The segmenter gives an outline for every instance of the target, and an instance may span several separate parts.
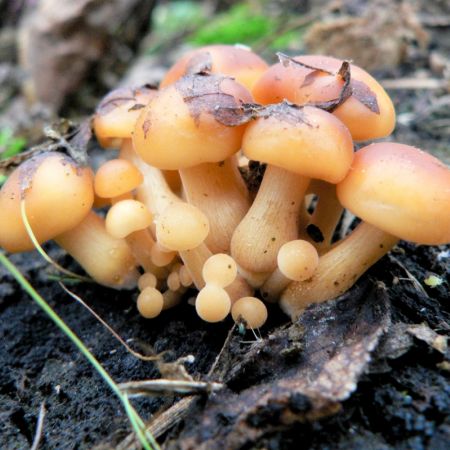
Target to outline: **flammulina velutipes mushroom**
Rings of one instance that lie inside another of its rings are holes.
[[[450,242],[450,170],[436,158],[414,147],[388,142],[371,144],[354,153],[353,142],[389,136],[395,125],[395,113],[391,100],[379,84],[362,69],[331,57],[305,56],[290,58],[280,54],[280,63],[270,67],[256,54],[240,47],[222,45],[205,47],[186,54],[170,69],[159,87],[122,88],[108,94],[99,104],[92,124],[100,146],[119,150],[118,156],[103,163],[94,175],[90,167],[82,167],[66,155],[46,152],[25,162],[12,173],[0,192],[0,246],[12,253],[34,249],[23,219],[24,213],[39,244],[52,238],[69,252],[96,282],[116,289],[138,289],[137,309],[144,318],[153,319],[191,295],[186,291],[196,289],[195,310],[203,321],[218,322],[229,316],[251,328],[262,327],[269,316],[265,302],[280,302],[282,309],[294,319],[310,304],[331,300],[350,289],[366,270],[402,239],[433,246]],[[338,242],[331,241],[342,211],[346,208],[363,221],[354,230]],[[249,158],[267,166],[258,192],[248,189],[242,174],[250,175]],[[307,233],[313,225],[321,240]],[[319,198],[311,203],[312,194]]]

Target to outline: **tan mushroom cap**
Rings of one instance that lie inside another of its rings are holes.
[[[136,231],[143,230],[150,226],[152,222],[153,216],[144,204],[135,200],[129,199],[127,200],[122,200],[114,204],[109,210],[105,219],[105,224],[107,232],[112,236],[118,239],[124,238]]]
[[[349,174],[337,187],[337,194],[341,203],[358,217],[376,227],[396,237],[421,244],[436,245],[450,242],[450,170],[441,162],[429,154],[410,146],[388,142],[369,145],[357,152]]]
[[[208,219],[204,213],[193,205],[184,202],[180,202],[169,206],[156,218],[156,236],[158,243],[162,245],[167,249],[177,251],[183,251],[192,249],[197,247],[204,241],[208,234],[210,229]]]
[[[94,183],[95,194],[100,197],[105,198],[113,198],[130,192],[137,187],[143,182],[143,176],[136,166],[128,160],[120,159],[113,159],[106,162],[100,166],[95,176]]]
[[[251,94],[241,85],[228,78],[211,75],[198,75],[183,78],[162,90],[158,94],[143,111],[137,122],[133,136],[134,148],[144,161],[160,169],[183,169],[207,162],[220,162],[231,156],[240,149],[242,135],[245,127],[226,123],[228,119],[233,120],[222,115],[244,103],[252,102]]]
[[[344,82],[335,76],[290,63],[285,66],[281,63],[277,63],[268,70],[255,85],[252,92],[256,102],[264,104],[276,103],[286,99],[296,104],[302,105],[308,103],[325,102],[338,98]],[[349,129],[354,140],[368,140],[388,136],[394,130],[396,117],[392,101],[381,85],[369,73],[354,65],[350,66],[352,80],[364,83],[375,96],[379,110],[379,115],[366,106],[353,95],[333,111],[334,115],[340,119]],[[326,56],[306,55],[293,58],[295,60],[314,67],[318,67],[336,73],[341,66],[342,60]]]
[[[114,90],[104,97],[97,108],[93,123],[94,131],[102,146],[110,146],[110,140],[118,138],[130,138],[137,120],[142,110],[157,93],[155,88],[148,86],[143,86],[136,88],[121,88]]]
[[[0,228],[0,246],[10,252],[19,252],[33,250],[34,246],[29,238],[21,217],[21,199],[25,198],[26,214],[32,229],[39,243],[46,241],[77,226],[87,215],[91,209],[94,200],[93,181],[93,174],[90,168],[77,166],[73,160],[61,154],[55,153],[44,153],[27,161],[18,167],[10,176],[0,191],[0,209],[1,213]]]
[[[245,131],[242,148],[244,153],[249,159],[256,160],[276,166],[309,178],[319,179],[333,183],[337,183],[345,177],[353,159],[353,144],[350,134],[344,125],[330,113],[317,108],[308,106],[301,108],[284,103],[269,108],[267,117],[261,117],[250,123]]]
[[[208,70],[212,73],[218,73],[234,77],[239,83],[250,89],[265,71],[267,70],[268,66],[266,62],[256,54],[249,49],[237,46],[225,45],[209,45],[189,52],[174,64],[169,70],[161,82],[160,87],[163,88],[173,83],[183,76],[196,71]]]
[[[259,299],[255,297],[242,297],[235,302],[232,307],[231,312],[233,320],[237,322],[242,318],[246,323],[246,327],[249,329],[261,328],[267,320],[268,312],[264,303]]]

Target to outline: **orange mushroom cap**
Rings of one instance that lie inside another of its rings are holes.
[[[353,144],[350,134],[344,125],[330,113],[311,106],[299,107],[285,102],[267,107],[264,114],[248,125],[243,138],[243,152],[249,159],[256,160],[276,166],[309,178],[321,179],[333,183],[337,183],[345,177],[353,159]]]
[[[143,182],[143,176],[136,166],[128,160],[120,159],[112,159],[102,164],[99,168],[95,176],[94,182],[95,194],[100,197],[105,198],[113,198],[130,192],[137,187]]]
[[[250,89],[265,71],[267,70],[268,66],[266,62],[256,54],[250,50],[239,46],[223,45],[209,45],[189,52],[174,64],[169,70],[161,82],[160,87],[163,88],[173,83],[183,76],[194,73],[205,72],[221,74],[231,76],[236,79],[239,83]]]
[[[242,135],[245,128],[241,123],[240,107],[244,103],[252,103],[252,98],[247,89],[230,78],[216,75],[191,75],[183,78],[162,90],[158,94],[142,112],[137,122],[133,136],[133,144],[136,151],[146,163],[161,169],[179,169],[191,167],[206,162],[220,162],[231,156],[240,149]]]
[[[368,145],[356,153],[349,175],[337,186],[337,194],[340,202],[353,213],[361,219],[390,234],[399,238],[422,244],[437,245],[450,242],[450,170],[436,158],[416,148],[407,145],[385,142]]]
[[[338,99],[344,85],[344,80],[338,73],[344,61],[326,56],[306,55],[286,59],[270,67],[255,85],[252,91],[253,96],[258,103],[267,104],[280,102],[286,99],[298,105],[324,103]],[[395,126],[395,111],[391,100],[381,85],[367,72],[355,65],[350,65],[351,82],[349,87],[351,95],[333,110],[333,114],[341,120],[349,129],[354,140],[363,140],[374,139],[387,136],[392,132]]]
[[[132,133],[136,122],[142,110],[157,93],[157,89],[151,86],[144,86],[136,88],[119,88],[112,91],[102,99],[97,108],[93,123],[94,131],[97,138],[102,146],[107,147],[113,146],[113,141],[116,139],[131,138]]]
[[[21,200],[25,199],[26,215],[39,244],[77,226],[90,211],[94,200],[93,183],[93,175],[91,169],[86,167],[81,168],[70,158],[62,154],[56,153],[43,153],[28,160],[19,166],[10,176],[0,191],[0,209],[1,213],[0,228],[0,246],[11,252],[19,252],[33,250],[34,246],[29,237],[23,222],[21,214]]]

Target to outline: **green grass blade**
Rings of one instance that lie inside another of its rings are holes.
[[[123,394],[111,377],[95,357],[73,331],[67,325],[25,278],[17,268],[6,256],[4,252],[0,251],[0,263],[10,272],[20,285],[44,311],[51,319],[75,345],[78,349],[86,358],[121,401],[126,411],[135,432],[144,448],[149,450],[160,449],[154,438],[150,433],[142,431],[145,427],[144,423],[130,403],[127,396]]]

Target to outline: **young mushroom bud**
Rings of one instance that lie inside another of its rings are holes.
[[[315,247],[307,241],[303,240],[296,240],[285,243],[278,252],[277,261],[278,267],[261,288],[262,298],[267,301],[276,301],[283,290],[289,285],[291,281],[303,281],[312,277],[317,268],[319,261],[319,256]]]
[[[247,329],[253,329],[260,328],[266,322],[268,315],[267,309],[264,303],[256,297],[243,297],[234,303],[231,310],[232,317],[235,322],[244,321]]]
[[[156,220],[156,236],[158,243],[171,250],[179,251],[190,250],[200,245],[206,238],[210,230],[208,218],[196,207],[187,203],[180,202],[169,206],[160,214]]]
[[[203,267],[202,275],[206,284],[215,284],[223,288],[229,286],[235,279],[237,275],[237,266],[234,260],[231,256],[224,254],[216,254],[207,259]]]
[[[231,300],[229,295],[224,289],[235,281],[237,274],[237,267],[235,262],[231,256],[224,254],[216,254],[208,258],[203,267],[202,274],[204,280],[206,284],[200,291],[196,300],[196,308],[197,312],[202,319],[209,322],[216,322],[222,320],[229,314],[231,307]]]
[[[122,200],[111,207],[107,213],[105,221],[107,230],[110,235],[116,238],[125,238],[134,232],[146,229],[152,223],[152,216],[143,203],[135,200]]]
[[[143,291],[145,288],[150,287],[156,288],[158,280],[157,279],[155,275],[149,272],[145,273],[139,277],[138,282],[138,287],[140,291]]]
[[[113,159],[102,164],[99,168],[95,176],[94,183],[95,194],[100,197],[105,198],[115,198],[129,193],[139,186],[143,181],[143,177],[139,170],[129,161],[121,159]]]
[[[164,303],[164,299],[162,293],[153,287],[150,286],[143,289],[139,295],[137,301],[137,308],[139,312],[144,318],[151,319],[159,316],[163,309]]]
[[[208,284],[200,290],[196,298],[195,305],[196,311],[200,318],[207,322],[215,323],[224,320],[230,312],[231,306],[231,302],[230,297],[224,289],[215,284]]]
[[[415,148],[406,145],[384,142],[367,146],[357,152],[351,169],[345,179],[338,184],[337,192],[340,202],[354,214],[364,220],[354,231],[320,258],[316,272],[310,280],[291,283],[281,297],[281,303],[284,310],[293,317],[297,317],[306,306],[333,298],[347,291],[367,269],[384,255],[402,238],[419,244],[438,245],[450,242],[450,170],[436,158]]]

